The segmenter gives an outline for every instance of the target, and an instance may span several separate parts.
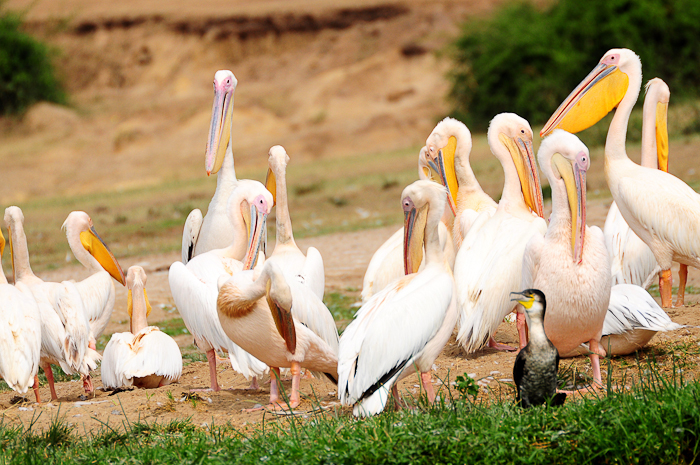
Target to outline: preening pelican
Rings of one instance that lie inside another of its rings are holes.
[[[127,309],[130,317],[130,332],[114,333],[104,351],[101,367],[102,382],[105,388],[116,388],[134,385],[143,388],[155,388],[176,382],[180,377],[182,370],[182,357],[177,343],[168,335],[160,331],[158,327],[148,326],[147,318],[151,310],[145,287],[147,279],[145,271],[139,266],[133,266],[128,269],[126,280],[128,291]]]
[[[594,382],[602,386],[599,361],[599,356],[605,356],[605,351],[599,346],[611,291],[610,263],[603,234],[599,227],[586,227],[586,172],[590,165],[590,157],[588,149],[576,136],[558,129],[543,141],[538,152],[539,167],[548,178],[552,192],[552,213],[545,237],[534,235],[527,244],[523,260],[523,287],[531,287],[541,290],[547,298],[547,310],[544,320],[544,329],[547,336],[561,354],[566,354],[585,341],[589,343]]]
[[[670,269],[673,261],[693,267],[700,267],[700,196],[684,182],[672,175],[661,170],[639,166],[629,159],[625,150],[626,131],[631,112],[639,94],[642,76],[640,59],[635,53],[627,49],[612,49],[606,53],[594,69],[558,108],[542,130],[541,135],[547,135],[557,127],[575,133],[593,125],[615,107],[617,108],[608,132],[605,149],[605,170],[607,183],[620,212],[631,228],[651,249],[661,269],[660,284],[662,307],[671,307],[672,278]]]
[[[20,394],[26,393],[29,387],[33,385],[36,401],[40,403],[38,373],[40,360],[41,342],[41,324],[39,310],[30,290],[20,282],[17,286],[8,285],[4,272],[0,265],[0,377],[5,380],[8,386]],[[4,237],[0,231],[0,258],[4,252],[5,244]]]
[[[284,148],[278,145],[270,148],[268,162],[269,166],[266,183],[267,189],[272,193],[276,208],[276,242],[275,249],[268,259],[275,262],[285,274],[288,280],[298,279],[312,290],[319,298],[323,299],[325,283],[325,278],[323,260],[319,251],[314,247],[309,247],[305,257],[294,241],[291,219],[289,212],[286,179],[286,168],[289,161],[289,157]]]
[[[454,248],[458,251],[472,224],[478,215],[482,212],[488,212],[491,216],[496,210],[497,204],[489,195],[484,192],[474,174],[469,162],[469,158],[472,147],[472,138],[469,130],[462,122],[448,117],[441,121],[431,133],[426,142],[428,164],[441,182],[448,189],[450,206],[455,215],[454,224],[452,229]]]
[[[221,390],[217,382],[215,349],[228,352],[232,367],[247,378],[254,377],[252,388],[257,388],[257,377],[267,371],[266,365],[244,351],[229,339],[223,329],[216,310],[216,302],[218,294],[217,279],[223,274],[229,275],[254,266],[257,259],[266,226],[266,219],[272,207],[272,196],[260,182],[249,180],[241,180],[229,200],[229,212],[233,239],[227,248],[213,250],[196,256],[185,265],[180,262],[174,262],[169,269],[169,282],[173,299],[190,333],[194,336],[197,347],[206,352],[210,369],[211,389],[215,391]]]
[[[404,231],[402,226],[374,253],[370,261],[363,280],[362,296],[362,302],[366,303],[372,296],[400,277],[404,275],[403,252],[403,245]],[[455,253],[452,237],[451,229],[454,217],[451,209],[446,208],[441,221],[438,225],[438,230],[440,245],[445,253],[445,258],[451,269],[454,267]],[[432,171],[426,156],[427,148],[423,147],[419,154],[419,178],[424,180],[432,179],[440,183],[444,182]]]
[[[214,90],[215,94],[212,111],[212,115],[205,155],[205,168],[208,176],[218,173],[216,190],[208,207],[207,213],[203,218],[200,209],[195,209],[188,215],[184,227],[182,245],[182,263],[186,264],[195,256],[208,251],[227,247],[233,242],[234,236],[233,228],[227,212],[227,201],[237,185],[231,141],[232,121],[232,112],[234,104],[234,96],[237,80],[230,70],[218,70],[214,78]]]
[[[317,295],[308,287],[294,278],[289,279],[275,261],[267,260],[256,278],[254,270],[234,273],[232,277],[222,276],[219,282],[218,313],[224,332],[236,343],[272,368],[269,408],[285,409],[287,405],[292,408],[300,404],[299,392],[301,368],[325,374],[333,383],[337,382],[338,352],[338,337],[333,317]],[[278,385],[279,367],[290,367],[292,375],[292,389],[288,403],[280,399]],[[314,331],[299,317],[313,315],[317,322],[323,324],[325,332]]]
[[[93,392],[93,387],[89,372],[95,369],[101,357],[98,353],[89,347],[90,326],[81,296],[75,283],[71,281],[64,281],[60,283],[46,282],[35,276],[30,266],[26,237],[23,227],[24,217],[20,209],[14,206],[6,208],[4,219],[10,235],[10,245],[12,257],[14,280],[17,286],[22,285],[29,288],[39,308],[41,324],[41,365],[45,372],[50,386],[52,400],[58,399],[55,389],[51,364],[57,364],[69,375],[80,373],[86,392]]]
[[[646,290],[639,286],[631,284],[619,284],[612,287],[609,306],[605,318],[600,346],[610,355],[627,355],[645,346],[653,337],[659,331],[663,332],[681,329],[683,326],[673,322]],[[567,354],[563,354],[562,357],[569,357],[579,355],[585,355],[589,353],[588,346],[585,344]]]
[[[125,278],[121,266],[94,228],[92,221],[87,213],[80,211],[74,211],[69,214],[62,227],[65,231],[70,248],[77,260],[93,274],[84,280],[75,283],[80,293],[89,320],[91,332],[90,339],[90,347],[95,350],[95,341],[103,332],[109,321],[114,309],[116,291],[112,277],[124,286]]]
[[[488,341],[490,347],[505,350],[516,350],[511,347],[496,343],[492,337],[503,318],[514,309],[517,304],[511,301],[510,293],[520,291],[523,253],[528,240],[534,235],[543,236],[547,228],[543,216],[542,193],[532,146],[532,131],[527,121],[511,112],[498,115],[491,121],[487,137],[492,152],[500,161],[504,169],[505,179],[502,196],[494,215],[485,210],[475,219],[457,254],[454,271],[458,305],[460,309],[458,341],[469,353],[478,350]],[[523,342],[525,328],[524,315],[519,314],[518,327]]]
[[[653,254],[649,248],[630,228],[622,216],[615,202],[613,202],[606,219],[604,229],[606,243],[611,259],[612,284],[634,284],[647,288],[658,274],[659,270]],[[654,78],[647,83],[643,111],[641,158],[641,166],[668,171],[668,146],[667,113],[670,91],[665,82],[658,78]],[[677,305],[683,305],[682,291],[680,286]],[[687,267],[682,264],[684,271],[687,277]]]
[[[435,398],[430,373],[433,364],[447,342],[456,323],[457,313],[452,274],[444,259],[444,253],[439,244],[438,226],[446,204],[446,189],[435,182],[421,180],[410,185],[402,192],[402,203],[405,216],[404,261],[406,274],[375,295],[359,309],[354,319],[343,333],[340,343],[338,369],[339,380],[338,395],[343,404],[353,406],[354,416],[369,416],[382,412],[387,402],[390,389],[400,404],[396,382],[417,370],[421,373],[421,380],[431,404]],[[417,272],[423,253],[425,248],[425,267]]]

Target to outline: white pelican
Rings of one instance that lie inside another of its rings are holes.
[[[38,373],[40,360],[41,342],[41,324],[39,310],[30,290],[20,282],[17,286],[9,285],[0,265],[0,377],[5,380],[9,387],[21,394],[25,393],[31,385],[38,403],[40,403]],[[5,240],[0,231],[0,258],[4,252]]]
[[[647,288],[658,274],[657,264],[653,254],[647,245],[631,230],[622,216],[614,201],[611,206],[605,222],[604,231],[608,250],[611,257],[611,268],[613,285],[625,283],[634,284]],[[670,94],[668,87],[661,79],[656,78],[649,81],[643,107],[641,161],[641,166],[667,171],[668,153],[667,111]]]
[[[224,274],[219,281],[218,313],[224,332],[236,343],[271,367],[270,404],[266,407],[276,409],[294,408],[300,404],[299,386],[302,367],[315,372],[324,373],[333,383],[337,382],[338,350],[338,337],[333,317],[317,295],[308,287],[294,278],[290,279],[273,260],[267,260],[258,276],[252,269],[236,273],[230,278]],[[292,375],[292,388],[288,403],[280,400],[278,387],[279,367],[290,367]],[[312,315],[318,322],[324,324],[325,332],[314,331],[300,318]]]
[[[169,269],[169,282],[173,299],[190,333],[194,336],[197,347],[206,352],[210,369],[211,389],[215,391],[220,390],[217,380],[215,350],[222,350],[228,352],[232,367],[248,379],[254,377],[252,387],[257,389],[257,377],[267,371],[266,365],[244,351],[227,337],[221,325],[216,309],[216,301],[218,293],[217,282],[220,275],[233,273],[253,267],[257,259],[266,225],[266,219],[272,207],[272,196],[260,182],[249,180],[241,180],[229,200],[229,213],[231,220],[233,235],[232,243],[226,248],[213,250],[196,256],[185,265],[180,262],[174,262]],[[239,260],[244,256],[244,264]]]
[[[89,278],[75,283],[80,293],[90,324],[91,333],[90,340],[90,347],[95,350],[95,341],[103,332],[109,321],[114,309],[116,291],[112,277],[124,286],[125,278],[121,266],[96,231],[88,214],[82,211],[74,211],[69,214],[62,227],[66,232],[67,239],[71,250],[79,262],[93,274]]]
[[[41,323],[41,365],[45,372],[50,386],[52,400],[58,400],[54,385],[54,381],[51,365],[56,363],[69,375],[80,373],[86,392],[93,392],[93,387],[89,372],[95,369],[101,357],[97,352],[89,348],[90,325],[80,294],[74,282],[64,281],[60,283],[46,282],[35,276],[30,266],[26,237],[23,227],[24,217],[22,211],[16,206],[6,208],[4,219],[9,232],[15,285],[26,285],[30,290],[39,308]]]
[[[205,155],[205,168],[208,176],[218,173],[216,190],[208,207],[207,213],[203,218],[200,209],[195,209],[188,215],[184,227],[182,245],[182,261],[184,265],[196,255],[215,249],[228,247],[233,241],[233,228],[227,212],[227,201],[237,185],[231,141],[232,121],[232,112],[234,104],[234,96],[237,80],[230,70],[218,70],[214,78],[214,98],[211,121]]]
[[[491,215],[496,212],[497,204],[489,195],[484,192],[474,174],[469,162],[469,158],[472,147],[472,138],[469,130],[462,122],[448,117],[439,123],[432,131],[426,142],[427,156],[430,167],[448,190],[450,206],[455,215],[454,225],[452,230],[454,247],[458,251],[472,224],[478,215],[485,211]]]
[[[544,137],[558,127],[574,133],[592,126],[616,106],[617,108],[608,132],[605,149],[605,167],[606,179],[612,195],[622,215],[632,229],[651,249],[661,269],[660,278],[660,287],[662,307],[672,306],[672,278],[670,269],[673,261],[693,267],[700,267],[700,195],[678,178],[661,170],[639,166],[629,159],[625,150],[626,131],[631,112],[639,94],[642,79],[641,62],[635,53],[627,49],[612,49],[606,53],[595,68],[556,110],[541,132]]]
[[[545,237],[534,235],[527,244],[523,260],[523,286],[541,290],[547,298],[547,310],[544,320],[545,333],[561,354],[566,354],[588,340],[594,381],[598,385],[602,385],[599,361],[599,356],[605,356],[605,350],[599,345],[610,298],[611,287],[610,264],[603,234],[599,227],[586,227],[586,172],[590,165],[590,156],[587,147],[574,135],[558,129],[542,142],[538,154],[540,168],[548,178],[552,191],[552,213]]]
[[[364,277],[361,297],[364,304],[370,297],[384,288],[398,278],[404,276],[403,251],[403,243],[404,231],[402,226],[374,253],[369,263]],[[445,253],[445,258],[451,269],[454,267],[455,253],[451,230],[453,219],[453,214],[451,209],[446,208],[438,228],[440,245]],[[419,178],[425,180],[430,179],[443,183],[431,167],[426,156],[427,148],[423,147],[419,154]]]
[[[268,259],[273,261],[281,268],[288,280],[297,279],[306,284],[319,298],[323,299],[325,283],[325,278],[323,260],[319,251],[314,247],[309,247],[305,257],[294,241],[291,219],[288,206],[288,198],[286,182],[286,168],[289,161],[289,157],[284,148],[278,145],[270,148],[268,161],[269,167],[267,175],[266,186],[271,193],[276,204],[276,242],[275,249]]]
[[[543,216],[542,193],[532,146],[532,130],[526,120],[512,113],[502,113],[493,118],[490,124],[487,137],[492,152],[500,161],[504,169],[505,179],[502,196],[495,213],[483,211],[474,221],[457,254],[454,272],[460,316],[458,341],[469,353],[478,350],[488,341],[489,347],[505,350],[516,350],[514,348],[497,343],[491,337],[504,317],[514,309],[517,304],[511,301],[510,293],[521,291],[522,257],[528,240],[534,235],[543,235],[547,228]],[[525,337],[524,315],[518,313],[518,328],[523,346]]]
[[[619,284],[612,287],[609,306],[605,318],[600,346],[610,355],[627,355],[645,346],[657,332],[673,331],[684,327],[673,322],[646,290],[639,286],[631,284]],[[585,344],[567,354],[562,354],[562,357],[569,357],[579,355],[585,355],[589,353],[588,346]]]
[[[155,326],[148,326],[147,318],[151,310],[145,287],[147,279],[145,271],[139,266],[133,266],[128,269],[126,280],[128,291],[127,309],[130,317],[130,332],[114,333],[104,351],[101,367],[102,382],[105,388],[116,388],[134,385],[143,388],[154,388],[167,385],[177,381],[182,374],[182,356],[175,340]]]
[[[435,398],[430,373],[433,364],[452,334],[457,318],[457,311],[452,273],[444,258],[444,253],[439,244],[438,225],[445,209],[446,189],[431,181],[420,180],[406,187],[402,194],[402,203],[405,216],[405,231],[404,262],[407,275],[399,278],[374,296],[358,310],[355,318],[345,330],[340,341],[338,372],[339,377],[338,394],[342,403],[353,407],[354,416],[369,416],[379,413],[384,409],[391,389],[396,401],[401,405],[396,383],[416,370],[420,372],[421,380],[431,404]],[[425,267],[417,272],[423,253],[425,248]]]

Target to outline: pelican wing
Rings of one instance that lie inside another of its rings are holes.
[[[300,283],[293,281],[289,283],[292,294],[292,313],[293,317],[306,326],[328,344],[333,350],[336,356],[338,352],[338,343],[339,339],[336,325],[332,315],[326,306],[320,299],[316,293],[309,287]]]
[[[262,375],[269,368],[264,363],[243,350],[227,337],[221,325],[216,308],[216,303],[218,295],[218,278],[224,274],[230,275],[240,270],[242,266],[239,261],[231,260],[224,263],[212,253],[205,253],[197,256],[186,266],[179,262],[175,262],[171,265],[169,273],[169,282],[173,299],[190,333],[199,340],[205,341],[217,350],[228,351],[233,369],[247,377]]]
[[[644,286],[650,284],[650,276],[654,276],[658,266],[655,257],[649,248],[631,229],[622,216],[616,203],[613,202],[607,215],[604,227],[605,242],[611,259],[612,284],[635,284],[639,286]]]
[[[364,304],[375,294],[400,277],[404,276],[403,253],[403,241],[404,229],[400,228],[376,250],[370,261],[363,280],[363,287],[361,297]]]
[[[404,369],[409,367],[440,328],[452,298],[453,282],[450,274],[427,271],[409,275],[401,278],[371,298],[357,313],[355,318],[342,335],[339,346],[339,397],[344,404],[351,405],[370,396],[379,389],[388,390]]]
[[[645,231],[662,241],[670,244],[672,249],[678,254],[688,257],[697,257],[700,253],[700,196],[684,182],[674,176],[659,170],[639,168],[635,177],[623,177],[618,184],[619,208],[625,216],[625,208]],[[629,221],[630,227],[635,228],[635,221]],[[640,237],[644,237],[643,231],[636,231]]]
[[[603,328],[603,335],[620,334],[637,329],[643,329],[653,331],[670,331],[684,327],[673,322],[670,318],[649,294],[646,290],[639,286],[628,284],[620,284],[612,287],[610,301]]]
[[[323,259],[319,251],[314,247],[309,247],[306,253],[306,257],[300,275],[313,292],[321,299],[323,299],[325,286],[325,276]]]
[[[10,387],[19,393],[25,393],[33,383],[39,367],[41,347],[41,323],[37,304],[30,293],[26,294],[15,287],[4,283],[0,288],[0,375]]]
[[[132,385],[131,377],[126,376],[124,368],[127,362],[133,355],[133,351],[131,345],[134,335],[129,332],[114,333],[104,350],[101,368],[101,377],[104,388],[117,388]]]
[[[189,214],[185,222],[182,241],[182,263],[187,264],[194,256],[195,249],[201,230],[203,220],[203,216],[200,209],[194,209]]]
[[[457,291],[457,300],[460,310],[458,340],[469,353],[481,348],[495,331],[503,319],[515,307],[509,294],[521,290],[522,280],[523,258],[526,245],[533,235],[543,235],[546,231],[546,223],[540,218],[529,221],[509,215],[506,211],[498,211],[492,218],[484,220],[486,213],[482,213],[470,230],[457,255],[454,273]]]
[[[82,281],[74,283],[80,295],[89,322],[93,337],[96,339],[101,335],[109,321],[114,309],[115,299],[115,290],[112,278],[107,271],[101,271],[90,276]]]

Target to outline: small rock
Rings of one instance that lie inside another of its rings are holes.
[[[86,395],[82,394],[77,398],[81,401],[85,401],[89,398]]]
[[[500,371],[494,370],[495,371],[491,371],[490,374],[491,375],[500,374]]]
[[[29,407],[18,407],[18,410],[21,411],[32,411],[34,410],[31,406]]]
[[[73,417],[82,417],[82,414],[75,414],[77,415],[73,415]]]
[[[122,415],[122,412],[118,410],[112,410],[111,413],[113,415]]]

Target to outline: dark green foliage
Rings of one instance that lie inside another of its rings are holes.
[[[478,395],[479,387],[476,381],[465,373],[464,375],[460,375],[456,377],[455,384],[455,388],[460,394],[463,399],[467,399],[470,397],[476,398]]]
[[[45,45],[20,30],[22,22],[21,16],[15,13],[5,11],[0,13],[0,114],[4,115],[21,113],[29,107],[32,103],[43,100],[59,103],[64,103],[65,97],[53,70],[48,49]]]
[[[512,3],[488,19],[474,19],[464,24],[460,36],[455,43],[453,56],[455,63],[451,76],[453,86],[450,95],[456,116],[475,129],[484,129],[496,114],[507,111],[516,113],[527,119],[534,125],[543,124],[563,100],[593,68],[606,51],[612,48],[628,48],[636,52],[642,60],[645,81],[653,77],[661,77],[669,85],[674,101],[700,96],[700,2],[692,0],[560,0],[543,11],[528,3]]]

